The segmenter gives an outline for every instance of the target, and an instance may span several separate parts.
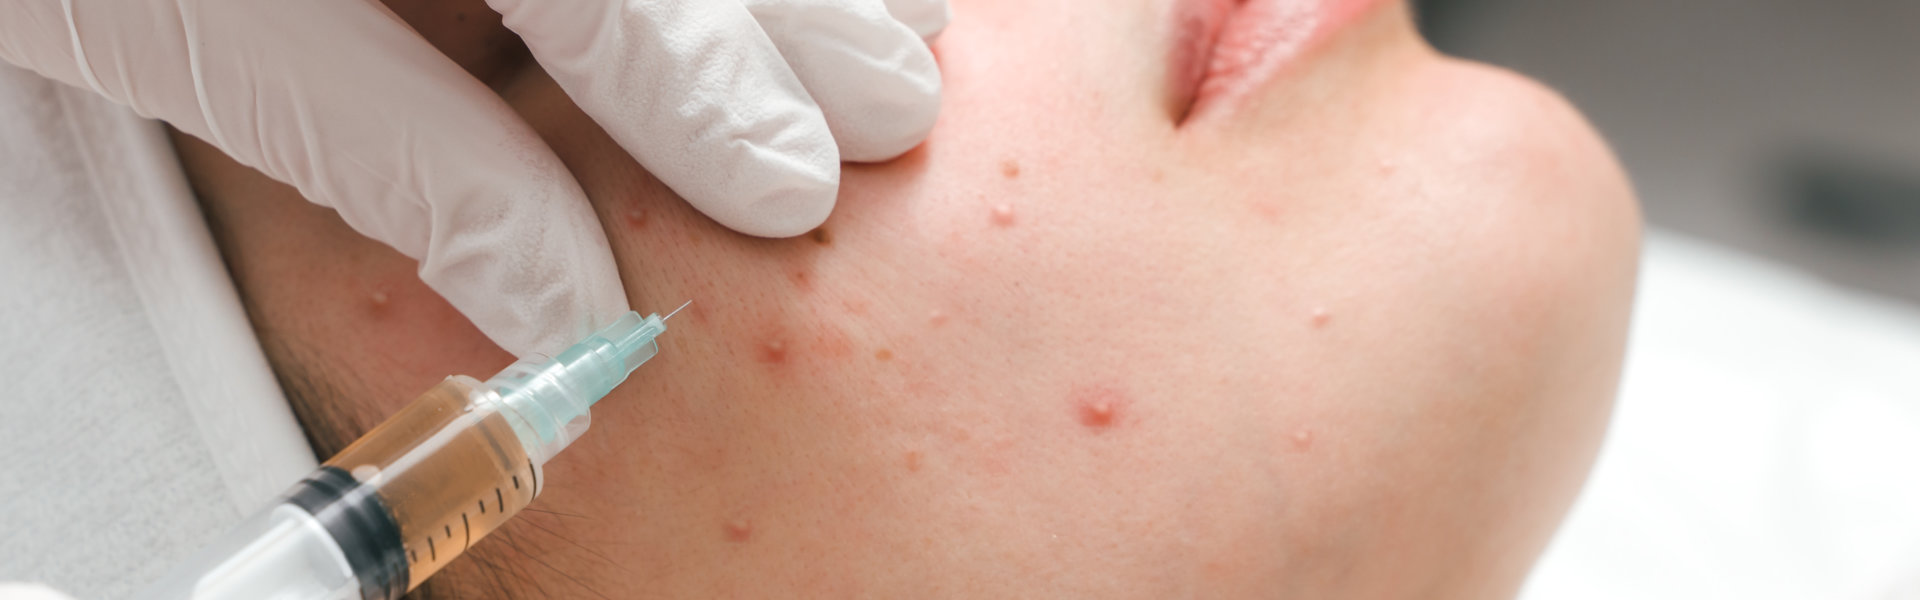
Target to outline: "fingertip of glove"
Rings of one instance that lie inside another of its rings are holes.
[[[737,218],[723,224],[744,234],[768,238],[784,238],[798,236],[819,227],[830,215],[836,203],[835,189],[789,188],[766,196],[746,204],[743,211]]]
[[[911,34],[903,27],[898,30],[899,40],[905,43],[875,41],[874,46],[866,55],[835,56],[832,60],[813,56],[798,69],[824,116],[842,160],[853,162],[878,162],[892,159],[916,147],[932,130],[940,112],[943,89],[942,74],[929,48],[917,41],[908,41]]]
[[[886,128],[859,128],[854,126],[836,127],[836,138],[843,160],[861,163],[875,163],[891,160],[908,152],[925,140],[932,130],[938,111],[938,100],[890,108],[896,109],[874,112],[888,115]]]
[[[685,188],[676,187],[692,206],[722,226],[746,235],[768,238],[785,238],[803,234],[817,227],[826,220],[834,208],[839,185],[839,161],[831,142],[822,138],[827,162],[777,160],[754,163],[756,168],[745,173],[720,180],[697,181]]]
[[[683,148],[687,154],[702,157],[696,160],[663,161],[665,165],[654,174],[683,197],[693,207],[725,227],[747,235],[773,238],[797,236],[819,226],[833,209],[840,184],[841,157],[827,121],[818,109],[795,111],[780,126],[747,131],[730,138]]]
[[[877,162],[889,160],[907,152],[924,141],[934,127],[940,113],[942,89],[941,75],[930,54],[921,48],[922,58],[900,66],[893,74],[895,84],[869,86],[863,95],[822,97],[821,102],[843,160],[854,162]]]

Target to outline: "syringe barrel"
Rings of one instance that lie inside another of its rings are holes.
[[[396,521],[399,538],[393,554],[382,557],[386,564],[403,563],[404,583],[392,598],[414,588],[533,501],[541,489],[541,465],[529,460],[523,442],[510,422],[517,418],[496,392],[471,377],[453,375],[332,458],[325,465],[351,474],[354,480],[374,490]]]
[[[440,383],[331,459],[277,502],[142,597],[156,598],[305,600],[309,598],[387,600],[399,599],[532,502],[541,488],[541,466],[530,460],[513,424],[510,409],[493,390],[471,377],[454,376]]]
[[[630,312],[553,358],[533,357],[516,363],[484,383],[467,376],[451,376],[340,452],[271,507],[201,553],[140,597],[253,600],[362,599],[395,600],[413,589],[532,502],[542,488],[541,466],[583,434],[590,422],[589,408],[659,352],[654,338],[665,331],[664,318]]]

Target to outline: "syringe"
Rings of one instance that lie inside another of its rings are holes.
[[[265,509],[173,571],[138,598],[266,600],[348,599],[394,600],[413,589],[534,500],[542,490],[542,466],[588,429],[590,407],[659,351],[655,338],[665,331],[664,317],[631,312],[551,359],[536,356],[516,362],[484,383],[463,375],[449,377],[339,453]]]

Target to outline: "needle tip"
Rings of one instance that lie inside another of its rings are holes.
[[[691,300],[688,300],[679,307],[675,309],[666,316],[662,318],[662,322],[663,321],[670,319],[679,312],[691,304]]]

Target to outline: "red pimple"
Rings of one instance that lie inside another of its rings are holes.
[[[634,229],[641,229],[647,226],[649,219],[649,215],[643,210],[639,208],[631,208],[626,211],[623,216],[623,220],[628,227]]]
[[[1019,177],[1021,173],[1021,168],[1018,162],[1012,159],[1004,160],[1001,166],[1001,171],[1004,177],[1008,179],[1015,179]]]
[[[789,277],[800,291],[805,292],[812,291],[813,287],[811,279],[811,274],[805,270],[795,270],[790,273]]]
[[[1077,388],[1070,395],[1070,400],[1077,419],[1082,425],[1096,431],[1103,431],[1115,425],[1121,420],[1128,401],[1124,394],[1114,388],[1096,385]]]
[[[1325,307],[1316,308],[1312,311],[1310,319],[1312,325],[1317,328],[1324,327],[1329,324],[1332,316],[1330,312]]]
[[[1015,222],[1015,214],[1013,206],[1009,204],[1000,204],[994,206],[991,210],[990,220],[995,226],[1006,227],[1012,226]]]
[[[391,298],[389,294],[383,290],[375,290],[370,293],[367,298],[368,304],[367,303],[368,311],[373,317],[381,317],[388,314],[392,311]]]
[[[758,358],[760,362],[771,364],[783,364],[787,361],[788,355],[786,343],[782,340],[771,340],[762,344],[759,350]]]
[[[1293,432],[1290,437],[1292,446],[1295,451],[1303,452],[1309,450],[1313,444],[1314,436],[1311,430],[1302,428]]]
[[[881,349],[876,351],[874,355],[875,359],[881,362],[886,362],[892,360],[893,354],[889,349]]]
[[[744,542],[750,540],[753,534],[753,528],[751,522],[743,518],[736,518],[725,524],[724,529],[725,536],[727,540],[735,543]]]
[[[908,451],[905,456],[905,466],[908,471],[912,472],[916,472],[920,471],[922,467],[923,457],[922,453],[918,451]]]
[[[935,309],[929,312],[928,320],[930,325],[937,327],[945,324],[948,320],[948,315],[939,309]]]
[[[1114,408],[1110,400],[1100,399],[1102,400],[1094,400],[1082,405],[1080,409],[1080,415],[1082,423],[1090,427],[1103,427],[1111,425],[1114,417]]]

